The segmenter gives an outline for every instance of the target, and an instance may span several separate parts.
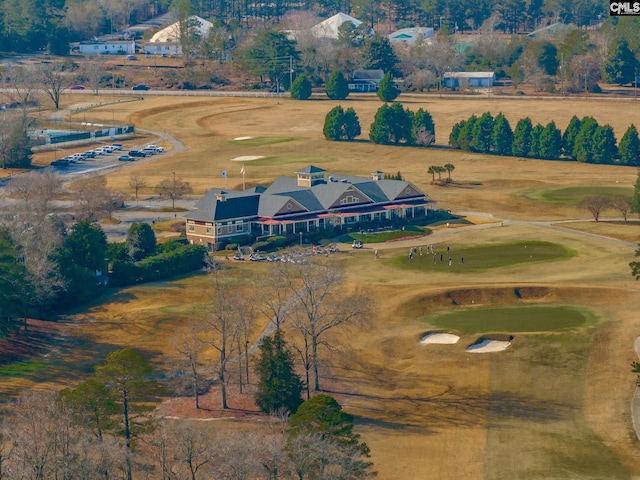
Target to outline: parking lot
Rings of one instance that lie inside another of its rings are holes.
[[[86,150],[80,150],[65,157],[55,160],[50,163],[50,167],[59,173],[69,175],[76,175],[113,167],[120,165],[126,162],[133,162],[142,160],[146,158],[164,154],[165,152],[163,147],[156,145],[145,145],[138,148],[130,149],[119,143],[114,143]]]

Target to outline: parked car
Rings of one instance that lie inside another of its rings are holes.
[[[139,150],[130,150],[129,155],[133,157],[145,157],[148,155],[144,152]]]
[[[123,149],[123,145],[118,143],[115,143],[110,145],[112,147],[116,150],[121,150]]]
[[[91,151],[87,151],[83,152],[83,154],[85,157],[86,158],[92,158],[96,157],[97,153],[92,150]]]
[[[145,91],[150,89],[150,87],[144,84],[139,84],[132,87],[132,90],[137,91]]]
[[[156,151],[156,149],[153,149],[145,147],[141,151],[147,155],[154,155],[159,152]]]
[[[127,59],[130,60],[137,60],[137,57],[134,55],[127,55]]]
[[[92,151],[94,152],[98,155],[103,155],[107,153],[108,153],[108,151],[102,147],[97,147],[99,148],[96,148]]]
[[[77,84],[79,85],[74,85],[69,88],[71,90],[84,90],[87,88],[83,85],[81,85]]]
[[[130,155],[121,155],[123,156],[119,156],[118,159],[120,161],[135,161],[135,157],[134,157]]]
[[[68,166],[70,162],[66,159],[57,159],[59,160],[55,160],[50,163],[51,166]]]

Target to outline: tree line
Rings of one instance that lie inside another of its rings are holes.
[[[435,125],[430,113],[421,108],[415,112],[403,107],[399,102],[395,102],[390,105],[386,103],[381,106],[376,113],[374,120],[370,127],[369,137],[372,142],[378,144],[396,145],[401,144],[421,146],[431,145],[435,140]],[[352,140],[362,133],[358,117],[353,108],[344,109],[340,106],[336,106],[326,114],[323,130],[325,138],[335,141],[346,140]]]
[[[580,162],[604,164],[640,165],[640,142],[636,128],[633,124],[628,127],[618,145],[613,129],[610,125],[599,125],[593,117],[587,116],[580,119],[574,115],[563,133],[552,120],[545,127],[540,124],[534,125],[529,117],[521,118],[513,131],[505,116],[500,112],[495,118],[487,111],[479,117],[474,115],[455,124],[449,134],[449,143],[452,147],[467,151],[531,158],[554,159],[569,158]]]

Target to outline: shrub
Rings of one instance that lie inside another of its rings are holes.
[[[171,244],[167,242],[163,253],[145,259],[137,263],[114,261],[110,275],[110,284],[114,286],[121,286],[159,280],[201,269],[206,251],[204,246]]]
[[[337,100],[341,100],[346,99],[349,94],[348,83],[343,74],[340,70],[335,70],[330,76],[325,86],[325,90],[327,95],[330,99]]]
[[[380,99],[385,102],[393,102],[397,98],[400,93],[400,91],[395,84],[392,77],[391,73],[386,73],[380,81],[378,85],[378,89],[377,94]]]
[[[312,91],[311,87],[311,83],[308,78],[304,75],[299,75],[293,83],[291,87],[291,98],[298,100],[307,100],[311,95]]]

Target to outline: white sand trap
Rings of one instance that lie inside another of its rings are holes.
[[[233,138],[234,141],[238,141],[247,140],[255,138],[256,137],[250,136],[240,136],[242,137],[237,137]]]
[[[264,156],[254,155],[250,155],[248,156],[240,156],[232,158],[231,161],[236,161],[240,162],[256,160],[260,159],[265,158]]]
[[[507,349],[512,343],[508,341],[497,340],[491,339],[484,339],[480,342],[469,346],[466,350],[471,353],[489,353],[503,351]]]
[[[421,344],[455,344],[459,341],[460,337],[456,335],[448,333],[430,333],[422,337]]]

